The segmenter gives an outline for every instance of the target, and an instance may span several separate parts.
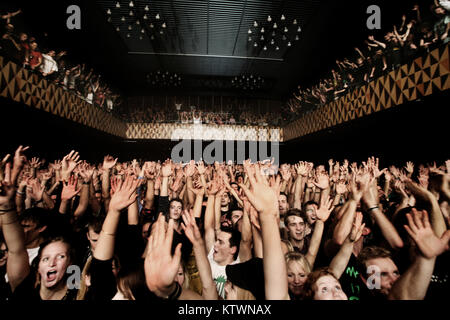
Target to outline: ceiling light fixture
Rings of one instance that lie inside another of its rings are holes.
[[[126,22],[124,21],[126,20],[124,16],[122,16],[121,19],[122,22]]]
[[[293,25],[297,25],[297,20],[295,18],[293,21]]]
[[[111,15],[111,11],[108,7],[107,14],[107,15]]]
[[[130,1],[129,6],[129,7],[133,8],[131,7],[134,7],[134,5],[133,1]]]
[[[283,13],[281,16],[281,21],[284,21],[285,19],[285,17]]]
[[[257,21],[254,21],[254,26],[255,28],[259,26],[258,25]]]
[[[147,4],[144,9],[145,11],[149,11],[149,7]]]
[[[116,8],[120,8],[120,3],[118,2],[116,2]]]
[[[155,17],[158,21],[160,18],[160,16],[158,12]]]

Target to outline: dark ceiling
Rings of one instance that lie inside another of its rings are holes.
[[[306,86],[323,77],[331,68],[336,58],[342,58],[352,52],[354,46],[360,45],[369,32],[366,26],[368,4],[378,4],[382,11],[382,27],[387,28],[400,19],[402,13],[412,6],[412,1],[351,0],[347,1],[305,0],[163,0],[153,1],[135,0],[131,8],[129,0],[119,2],[120,8],[115,7],[118,1],[59,0],[61,1],[13,1],[1,3],[1,9],[22,7],[27,27],[34,30],[30,34],[41,40],[43,36],[50,47],[69,50],[69,57],[92,66],[114,87],[125,96],[165,94],[182,95],[229,95],[280,100],[288,98],[298,84]],[[180,86],[152,86],[146,75],[158,71],[181,77]],[[73,4],[81,7],[82,25],[81,30],[67,30],[66,25],[66,7]],[[258,88],[243,90],[232,85],[233,78],[245,75],[263,79]],[[273,23],[277,23],[277,29],[273,30]],[[265,27],[265,32],[261,34],[261,27]],[[268,15],[272,20],[269,24]]]

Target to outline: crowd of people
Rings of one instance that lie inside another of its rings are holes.
[[[159,107],[148,105],[143,105],[129,104],[122,109],[121,116],[126,122],[143,123],[171,123],[194,124],[202,123],[203,124],[212,124],[221,125],[225,124],[232,125],[253,125],[264,126],[273,125],[278,126],[282,124],[282,116],[280,112],[271,113],[270,111],[263,108],[259,110],[256,108],[248,108],[237,105],[229,105],[221,109],[216,111],[211,108],[191,107],[185,108],[181,107],[177,109],[176,107],[164,111]]]
[[[35,73],[49,81],[71,92],[87,102],[108,112],[113,112],[115,108],[121,103],[121,98],[119,94],[115,93],[101,77],[101,75],[94,73],[93,68],[89,68],[84,64],[75,64],[68,59],[66,50],[58,53],[49,46],[39,46],[36,38],[27,34],[24,30],[16,30],[15,26],[11,23],[11,19],[19,15],[21,10],[18,11],[1,15],[1,17],[5,22],[4,30],[1,30],[0,54],[21,66]],[[42,39],[44,43],[46,39]]]
[[[364,85],[410,61],[419,56],[427,53],[441,45],[447,44],[450,40],[450,6],[447,1],[434,0],[429,11],[423,14],[418,5],[414,5],[410,12],[403,14],[400,21],[385,32],[383,39],[376,39],[373,34],[369,35],[360,48],[355,47],[352,55],[341,60],[337,60],[333,69],[318,83],[310,88],[298,87],[292,98],[288,100],[285,110],[292,120],[330,102],[338,99],[355,88]]]
[[[176,163],[169,160],[155,162],[142,160],[122,161],[108,155],[99,163],[87,163],[75,150],[52,163],[34,157],[32,148],[20,146],[1,160],[0,168],[0,299],[13,301],[68,300],[104,301],[111,300],[143,300],[147,301],[204,299],[211,300],[398,300],[423,299],[446,300],[449,288],[450,160],[442,164],[424,164],[409,162],[400,167],[386,164],[372,157],[361,163],[329,160],[327,165],[305,162],[276,165],[273,160],[237,163],[232,162],[207,164],[202,162]]]

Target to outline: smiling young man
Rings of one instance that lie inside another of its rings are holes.
[[[290,209],[286,214],[284,220],[286,227],[288,231],[288,239],[281,242],[282,248],[284,254],[294,251],[305,254],[307,252],[309,245],[309,240],[307,236],[311,233],[311,227],[308,222],[306,214],[302,211],[298,209]]]

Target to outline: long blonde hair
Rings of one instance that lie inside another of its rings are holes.
[[[92,260],[92,256],[90,256],[87,260],[85,264],[81,275],[80,284],[80,288],[78,291],[77,295],[76,300],[85,300],[85,297],[89,288],[86,284],[86,276],[90,274],[90,268]]]

